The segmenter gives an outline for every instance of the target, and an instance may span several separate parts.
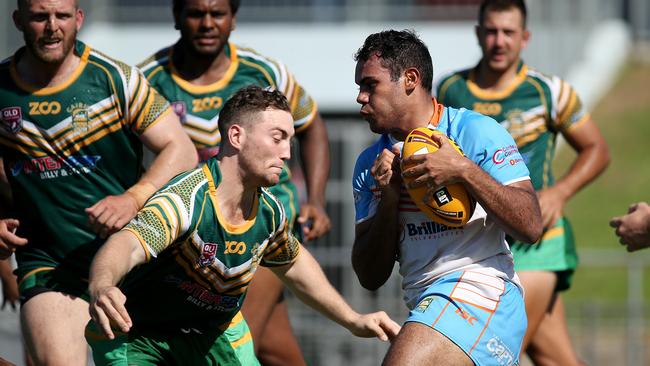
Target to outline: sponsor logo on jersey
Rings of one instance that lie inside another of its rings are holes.
[[[239,296],[231,296],[215,293],[195,282],[186,280],[171,275],[164,278],[164,281],[173,285],[188,295],[187,296],[186,300],[199,307],[205,310],[228,311],[239,307]]]
[[[419,302],[417,306],[412,310],[415,312],[424,313],[435,299],[435,297],[433,296],[427,296]]]
[[[13,106],[4,108],[0,112],[0,117],[3,123],[3,127],[9,132],[15,134],[19,132],[22,128],[22,111],[20,107]]]
[[[493,154],[492,160],[494,164],[499,165],[505,162],[508,157],[514,154],[518,154],[518,150],[516,145],[510,145],[505,147],[497,149]],[[509,159],[512,160],[514,159]]]
[[[66,157],[50,156],[26,160],[19,160],[10,164],[10,169],[12,176],[16,177],[22,174],[32,174],[39,173],[41,179],[50,179],[72,175],[85,174],[95,170],[98,162],[102,156],[94,155],[79,155]]]
[[[485,115],[494,116],[500,114],[502,110],[502,107],[500,103],[492,102],[475,102],[472,107],[474,111]]]
[[[57,101],[43,101],[41,102],[29,102],[29,108],[30,106],[29,115],[33,116],[40,115],[58,115],[61,111],[61,104]]]
[[[241,255],[241,254],[245,253],[247,247],[245,243],[244,242],[232,241],[226,241],[225,243],[225,247],[224,254],[237,254]]]
[[[187,107],[185,102],[183,101],[176,101],[171,103],[172,108],[175,114],[179,117],[180,121],[182,124],[186,123]]]
[[[205,267],[211,265],[215,261],[215,257],[217,252],[217,243],[208,243],[206,242],[202,244],[200,257],[198,259],[198,265],[201,267]]]
[[[88,131],[89,125],[90,120],[89,115],[88,105],[80,102],[71,105],[65,110],[70,114],[71,118],[71,125],[75,132],[80,133],[84,133]]]
[[[486,348],[488,351],[497,362],[498,365],[506,365],[508,366],[517,364],[517,359],[513,353],[509,349],[499,338],[496,336],[488,340],[486,344]]]
[[[223,104],[223,99],[218,96],[214,96],[210,97],[198,98],[192,100],[192,112],[195,113],[203,112],[208,110],[212,110],[221,108]]]
[[[431,221],[425,221],[418,224],[414,223],[407,223],[404,227],[404,232],[408,237],[409,240],[424,240],[437,239],[445,236],[458,235],[462,233],[464,228],[463,226],[457,227],[451,227]]]

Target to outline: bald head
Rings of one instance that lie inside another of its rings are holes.
[[[31,0],[17,0],[17,6],[18,10],[25,9],[29,7],[29,4],[33,1]],[[79,8],[78,1],[79,0],[69,0],[72,1],[74,4],[75,8]]]

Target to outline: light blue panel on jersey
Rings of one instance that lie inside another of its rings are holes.
[[[527,321],[523,297],[519,288],[511,282],[478,270],[464,270],[450,273],[438,279],[423,292],[416,307],[411,311],[406,322],[419,322],[435,329],[459,346],[478,366],[497,365],[510,366],[519,364],[519,357],[522,340],[527,327]]]

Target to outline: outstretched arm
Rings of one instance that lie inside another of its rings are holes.
[[[300,143],[299,147],[305,175],[308,196],[307,203],[301,206],[298,222],[304,225],[311,220],[311,226],[303,226],[303,233],[306,240],[313,240],[325,234],[330,230],[331,224],[330,220],[326,212],[326,184],[328,179],[330,166],[329,145],[327,130],[324,122],[319,114],[316,114],[312,123],[297,135]]]
[[[130,187],[124,194],[106,197],[85,210],[89,217],[89,222],[94,231],[104,238],[120,229],[129,222],[144,205],[148,198],[172,178],[183,171],[194,168],[198,162],[197,153],[189,138],[183,131],[176,114],[172,113],[163,114],[160,120],[146,130],[140,137],[143,144],[157,155],[149,169],[134,186]]]
[[[377,337],[384,341],[391,339],[399,332],[400,326],[388,317],[386,313],[382,311],[368,314],[359,314],[351,308],[329,282],[316,261],[310,253],[303,247],[293,263],[285,266],[271,268],[296,295],[303,302],[349,330],[353,334],[360,337]]]
[[[111,323],[116,324],[123,332],[128,332],[132,323],[124,305],[126,298],[116,285],[133,267],[146,261],[146,253],[135,235],[131,231],[123,230],[111,236],[105,244],[100,248],[91,265],[89,282],[90,302],[90,314],[92,318],[110,340],[115,337],[111,328]]]
[[[565,204],[579,191],[603,172],[607,166],[610,160],[607,144],[596,125],[589,119],[583,123],[562,132],[562,134],[571,147],[576,151],[577,155],[569,170],[552,186],[538,192],[539,199],[543,222],[546,229],[552,227],[562,215]]]

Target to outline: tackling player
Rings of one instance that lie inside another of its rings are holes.
[[[294,124],[286,97],[277,90],[267,91],[255,85],[240,89],[226,104],[220,113],[221,148],[217,156],[198,169],[179,175],[152,197],[131,223],[110,238],[98,253],[91,267],[90,289],[92,298],[91,312],[94,322],[88,325],[87,337],[98,365],[130,363],[136,364],[239,365],[257,365],[247,326],[239,311],[248,286],[259,265],[267,266],[291,288],[301,300],[350,330],[356,336],[392,339],[399,331],[399,326],[383,312],[361,315],[352,310],[329,283],[315,260],[293,235],[281,202],[266,188],[278,183],[286,160],[290,157],[290,140],[294,133]]]
[[[312,240],[326,233],[330,227],[330,221],[325,211],[325,187],[329,171],[329,153],[327,132],[314,101],[299,84],[284,64],[229,42],[229,37],[236,24],[236,15],[240,4],[239,0],[174,0],[173,7],[175,26],[180,32],[180,38],[175,44],[161,50],[139,65],[152,85],[172,103],[183,124],[185,130],[195,145],[203,162],[218,153],[221,137],[219,131],[219,113],[225,101],[239,89],[250,84],[281,90],[289,100],[305,172],[308,197],[306,203],[298,211],[298,195],[286,164],[279,183],[270,189],[285,206],[290,226],[299,238],[303,233],[306,240]],[[262,268],[257,272],[242,310],[251,328],[260,359],[267,365],[305,365],[290,325],[280,282],[268,269]],[[267,298],[275,298],[277,302],[268,302]],[[268,336],[267,329],[273,332],[273,336]]]

